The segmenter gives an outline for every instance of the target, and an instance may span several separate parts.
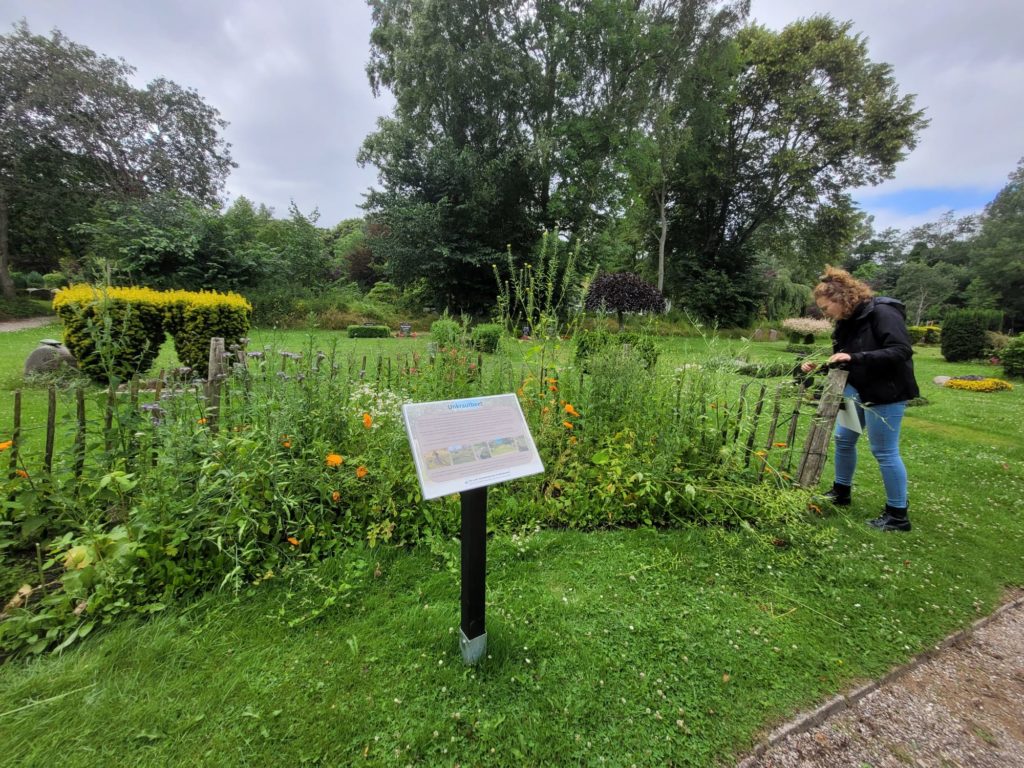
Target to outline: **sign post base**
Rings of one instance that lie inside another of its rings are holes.
[[[459,644],[463,659],[464,665],[473,665],[483,658],[486,652],[487,642],[487,636],[486,632],[472,639],[467,638],[464,632],[460,628],[459,633]]]

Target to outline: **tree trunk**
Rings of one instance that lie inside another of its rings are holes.
[[[8,247],[8,223],[9,219],[7,193],[6,189],[0,186],[0,289],[4,298],[9,299],[15,298],[15,289],[13,280],[10,273],[10,265]]]
[[[666,209],[667,195],[666,184],[663,180],[658,196],[660,219],[659,249],[658,266],[658,281],[657,286],[659,293],[664,293],[665,257],[665,250],[667,238],[667,214]]]

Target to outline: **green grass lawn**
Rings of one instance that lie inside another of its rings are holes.
[[[458,649],[459,583],[457,542],[437,542],[408,551],[385,547],[358,550],[295,575],[278,574],[238,594],[216,593],[143,621],[125,621],[62,653],[0,667],[0,766],[323,765],[580,765],[707,766],[722,764],[751,745],[761,730],[860,680],[877,676],[993,608],[1008,585],[1024,585],[1024,388],[989,394],[946,390],[930,383],[937,374],[1000,373],[981,364],[946,364],[934,348],[919,348],[915,359],[926,406],[911,408],[905,419],[903,450],[910,477],[912,533],[880,535],[863,524],[885,501],[875,462],[864,449],[853,506],[812,519],[811,526],[774,545],[748,532],[690,525],[672,530],[624,530],[596,533],[545,531],[495,536],[488,544],[488,657],[475,668],[463,667]],[[708,353],[699,339],[664,339],[661,367],[682,363]],[[21,360],[43,335],[38,330],[0,337],[0,363]],[[405,345],[425,340],[352,343],[355,357]],[[301,349],[306,333],[281,332],[255,340]],[[778,344],[751,345],[751,359],[791,359]],[[741,354],[744,344],[731,340],[723,348]],[[174,365],[165,349],[157,366]]]

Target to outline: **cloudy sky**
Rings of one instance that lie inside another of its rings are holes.
[[[140,84],[160,75],[195,89],[230,122],[226,135],[238,166],[227,182],[229,197],[243,195],[285,214],[292,199],[306,214],[318,207],[324,227],[358,214],[363,192],[377,181],[374,168],[359,168],[354,158],[364,137],[392,105],[387,95],[374,99],[365,74],[371,13],[363,0],[63,0],[0,0],[0,23],[6,31],[11,23],[25,17],[33,31],[41,34],[57,27],[73,40],[108,55],[121,57],[137,68]],[[867,38],[872,59],[891,63],[902,92],[915,93],[931,121],[917,148],[898,168],[894,179],[878,187],[854,193],[863,208],[875,216],[876,228],[905,228],[936,219],[950,209],[959,216],[979,211],[999,190],[1024,153],[1024,47],[1020,43],[1024,2],[1017,0],[752,0],[752,18],[776,30],[798,18],[823,13],[853,21],[855,30]]]

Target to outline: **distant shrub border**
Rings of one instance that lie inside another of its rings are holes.
[[[390,338],[391,332],[387,325],[350,325],[347,329],[347,336],[350,338]]]
[[[935,344],[940,342],[941,332],[941,327],[934,325],[926,325],[924,326],[909,326],[908,331],[912,344]]]
[[[102,288],[79,284],[58,291],[53,301],[53,308],[64,324],[64,343],[76,358],[82,370],[96,380],[107,381],[113,377],[126,379],[151,367],[168,333],[172,336],[179,360],[199,375],[206,376],[208,367],[209,339],[223,336],[226,346],[240,344],[250,327],[252,306],[245,298],[235,293],[177,291],[161,291],[140,287],[114,287]]]

